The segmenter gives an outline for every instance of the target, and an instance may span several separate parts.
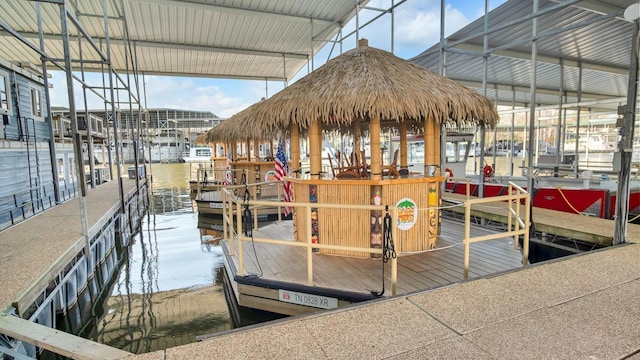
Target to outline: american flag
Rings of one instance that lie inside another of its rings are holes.
[[[289,170],[285,154],[283,150],[282,143],[282,138],[278,142],[278,147],[275,158],[275,176],[278,181],[282,181],[284,190],[284,195],[283,195],[285,202],[292,202],[292,186],[290,182],[283,179],[289,175]],[[285,207],[284,211],[284,215],[288,216],[291,211],[291,207]]]

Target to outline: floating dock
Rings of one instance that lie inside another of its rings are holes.
[[[244,276],[238,275],[238,242],[234,242],[234,255],[231,254],[229,241],[220,241],[225,257],[225,267],[232,284],[239,305],[290,315],[295,315],[317,311],[322,308],[339,307],[354,303],[378,298],[374,293],[381,293],[383,288],[381,260],[313,254],[314,286],[305,285],[307,276],[306,248],[272,244],[243,242],[244,262]],[[436,249],[411,255],[398,256],[398,273],[397,294],[404,294],[463,281],[463,224],[449,220],[444,220],[443,231]],[[470,278],[474,278],[507,271],[522,266],[522,256],[519,250],[514,250],[512,237],[471,244]],[[293,221],[283,221],[262,227],[253,233],[254,237],[293,241]],[[316,306],[296,303],[294,298],[290,303],[282,299],[284,290],[317,302]],[[384,296],[392,295],[390,264],[386,263],[384,275]],[[474,235],[483,235],[492,231],[477,227],[472,230]]]

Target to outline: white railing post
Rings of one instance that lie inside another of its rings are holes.
[[[281,205],[283,200],[282,194],[284,190],[283,188],[284,186],[284,182],[280,181],[277,187],[277,199],[278,203],[277,210],[277,219],[278,221],[282,221],[282,217],[281,215],[283,210]]]
[[[508,195],[509,197],[507,202],[508,206],[507,226],[508,232],[510,232],[514,231],[513,226],[513,218],[514,212],[512,211],[513,209],[513,197],[512,187],[511,183],[509,183],[507,189],[508,187]]]
[[[307,255],[307,285],[313,286],[313,269],[312,258],[313,254],[312,247],[312,234],[311,211],[311,205],[307,205],[305,208],[305,222],[307,225],[306,231]]]
[[[465,203],[465,212],[464,235],[464,263],[463,278],[468,280],[469,270],[469,262],[470,240],[470,233],[471,211],[471,203],[468,199]]]
[[[531,220],[530,214],[531,192],[525,199],[525,229],[523,243],[523,266],[526,266],[528,264],[529,246],[530,223],[530,218]]]
[[[391,258],[391,289],[392,295],[397,295],[397,257],[395,256]],[[398,217],[398,210],[394,207],[392,210],[392,237],[394,240],[394,246],[398,238],[398,229],[396,225]],[[400,252],[400,249],[397,249],[397,252]]]
[[[257,205],[253,205],[254,212],[253,215],[253,227],[254,229],[258,229],[258,210],[259,206]],[[253,197],[254,201],[257,201],[257,187],[255,186],[251,188],[253,188]]]
[[[466,178],[466,185],[465,189],[466,197],[466,201],[469,201],[470,199],[470,183],[471,179],[470,178]]]
[[[238,259],[239,263],[238,268],[238,275],[244,275],[243,252],[243,242],[242,244],[243,237],[242,228],[243,224],[241,214],[241,205],[240,201],[236,201],[236,218],[238,246]],[[251,221],[248,218],[247,221]]]

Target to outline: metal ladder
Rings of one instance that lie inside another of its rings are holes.
[[[41,200],[46,197],[46,190],[42,185],[40,169],[40,156],[37,144],[37,137],[36,132],[35,119],[31,118],[20,118],[20,139],[25,142],[26,146],[29,178],[29,185],[31,201],[35,208],[42,209],[44,205]],[[34,157],[35,163],[35,178],[32,170],[32,157]],[[34,190],[36,195],[34,200]]]

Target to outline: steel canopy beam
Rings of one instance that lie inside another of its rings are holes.
[[[314,23],[325,23],[327,26],[336,22],[331,19],[318,18],[279,13],[255,9],[249,9],[202,3],[198,3],[190,1],[178,0],[132,0],[131,2],[147,3],[147,4],[171,6],[191,9],[203,11],[218,12],[222,13],[256,17],[263,17],[273,19],[278,19],[282,21],[304,23],[310,24],[312,19]]]
[[[307,60],[308,56],[306,53],[280,52],[267,51],[244,48],[230,48],[210,46],[183,44],[179,43],[159,42],[132,40],[128,41],[138,47],[160,48],[169,50],[176,49],[217,53],[228,53],[244,55],[249,55],[281,58],[284,54],[289,60],[290,58]],[[15,32],[7,31],[7,33],[0,31],[0,36],[14,37],[17,34],[26,39],[37,39],[39,34],[31,32]],[[62,41],[60,34],[46,34],[42,36],[47,40]],[[124,46],[125,41],[120,39],[109,39],[111,45],[120,45]],[[92,38],[96,41],[103,42],[107,40],[103,37],[99,37],[93,36]],[[71,40],[76,39],[77,37],[69,35]],[[0,27],[4,28],[3,23],[0,23]]]

